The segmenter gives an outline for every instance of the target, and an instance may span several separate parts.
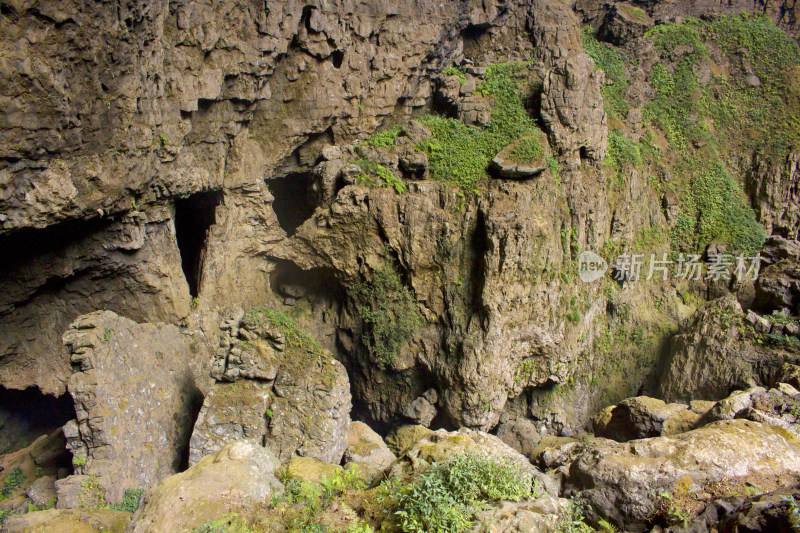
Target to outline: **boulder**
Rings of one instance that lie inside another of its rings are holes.
[[[700,492],[707,483],[725,481],[744,481],[753,476],[758,476],[760,480],[790,478],[800,474],[800,442],[791,434],[780,428],[745,420],[727,420],[718,422],[678,435],[651,438],[620,443],[599,438],[571,464],[567,484],[567,494],[578,494],[590,503],[599,514],[632,531],[642,531],[646,522],[655,513],[659,494],[663,492],[672,493],[680,483],[688,493]]]
[[[263,503],[273,494],[282,492],[283,488],[273,473],[279,464],[273,453],[263,447],[248,441],[236,441],[227,445],[215,455],[207,456],[186,471],[168,478],[146,493],[127,532],[131,533],[174,532],[187,532],[238,509]]]
[[[718,400],[727,396],[732,390],[749,388],[758,385],[768,385],[775,382],[784,363],[797,361],[797,357],[781,349],[762,344],[745,327],[745,315],[735,295],[730,294],[711,302],[699,310],[686,327],[684,332],[670,339],[668,360],[659,382],[658,396],[670,402],[687,402],[691,400]]]
[[[404,425],[393,430],[386,438],[386,443],[390,450],[396,455],[400,455],[410,448],[420,440],[430,434],[432,430],[420,425]]]
[[[51,509],[9,517],[3,522],[3,533],[40,533],[44,532],[73,533],[95,533],[99,532],[112,533],[123,533],[131,518],[131,514],[126,512],[96,509]]]
[[[538,471],[526,458],[494,436],[483,432],[463,428],[452,433],[442,429],[430,432],[415,443],[400,456],[390,468],[388,476],[401,479],[407,479],[421,472],[435,463],[439,464],[446,461],[453,455],[465,453],[484,453],[503,458],[519,465],[525,470],[536,476],[541,475]]]
[[[623,45],[642,36],[648,29],[654,25],[654,21],[645,10],[640,7],[624,2],[618,2],[613,5],[600,29],[599,37],[604,40],[619,46]]]
[[[427,427],[429,426],[437,414],[436,402],[438,401],[438,395],[436,389],[429,389],[424,394],[417,398],[404,409],[402,414],[417,424]]]
[[[530,179],[539,175],[547,169],[547,158],[550,154],[546,137],[542,134],[536,134],[533,136],[525,137],[514,142],[502,149],[495,157],[492,162],[492,166],[500,178],[520,180]],[[538,143],[540,149],[540,153],[537,157],[533,158],[528,157],[521,159],[517,152],[523,146],[532,141]]]
[[[593,423],[595,434],[600,437],[609,438],[620,442],[662,435],[664,431],[664,423],[671,417],[683,411],[688,410],[688,406],[680,404],[667,404],[661,400],[643,396],[627,399],[614,406],[606,408],[594,418]]]
[[[160,324],[140,324],[106,310],[82,316],[73,322],[63,338],[75,371],[69,380],[68,389],[75,402],[77,422],[66,426],[67,446],[73,453],[73,464],[77,473],[97,476],[107,502],[118,502],[126,489],[146,488],[179,471],[192,428],[194,411],[201,398],[188,363],[190,357],[189,341],[176,326]]]
[[[56,477],[54,476],[43,476],[33,482],[27,490],[27,496],[35,506],[43,507],[48,506],[53,507],[56,501],[57,496],[55,487]]]
[[[380,436],[365,424],[361,422],[352,422],[348,435],[348,445],[344,454],[344,461],[346,465],[355,464],[363,475],[371,478],[386,470],[396,460],[396,456],[391,451]]]
[[[497,430],[497,436],[505,443],[526,457],[530,457],[542,437],[538,429],[532,420],[522,417],[517,417],[501,416],[501,420]]]
[[[325,479],[332,478],[344,470],[341,466],[323,462],[310,457],[295,457],[290,460],[281,468],[282,474],[290,478],[295,478],[314,483],[320,483]]]
[[[246,314],[240,309],[234,309],[221,326],[223,334],[212,368],[212,376],[217,380],[206,397],[194,428],[190,443],[190,464],[196,464],[201,458],[222,448],[227,443],[240,438],[269,447],[283,463],[296,455],[316,458],[325,462],[340,463],[346,446],[351,402],[348,376],[342,364],[337,361],[313,339],[271,311],[258,308]]]
[[[503,502],[496,507],[476,513],[474,524],[468,531],[474,533],[546,533],[558,531],[560,516],[566,509],[568,504],[567,500],[545,494],[545,496],[520,502]]]

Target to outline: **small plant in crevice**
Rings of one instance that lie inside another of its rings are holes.
[[[126,489],[121,501],[107,507],[111,510],[118,511],[123,511],[133,513],[138,509],[145,492],[145,489]]]
[[[454,66],[450,66],[442,71],[442,75],[447,76],[454,76],[458,77],[461,82],[462,83],[466,82],[466,75],[461,70]]]
[[[355,161],[355,164],[361,168],[362,172],[356,178],[359,183],[372,187],[392,187],[399,195],[407,191],[405,183],[386,167],[363,157]]]
[[[422,324],[422,317],[413,294],[404,284],[392,266],[388,265],[375,270],[368,281],[352,286],[351,295],[355,302],[357,311],[365,327],[363,342],[380,368],[385,368],[393,363],[400,349],[407,343]]]
[[[373,147],[385,147],[394,146],[397,138],[401,133],[402,129],[398,124],[388,129],[373,133],[367,140],[367,144]]]

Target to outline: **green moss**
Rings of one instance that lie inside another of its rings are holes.
[[[312,337],[298,328],[292,319],[282,312],[278,312],[264,307],[256,307],[246,313],[244,320],[259,326],[267,324],[277,328],[286,339],[286,344],[291,348],[320,355],[324,353],[324,350],[318,342]]]
[[[132,513],[136,512],[139,506],[145,491],[144,489],[126,489],[122,500],[115,504],[108,506],[108,509],[115,511],[122,511]]]
[[[383,147],[394,146],[397,137],[401,134],[402,130],[400,126],[396,125],[388,129],[374,133],[367,139],[367,144],[374,147]]]
[[[467,125],[455,119],[432,115],[424,116],[418,121],[431,129],[432,135],[418,144],[417,149],[427,153],[431,178],[469,190],[474,190],[488,178],[487,170],[490,162],[501,149],[523,136],[541,133],[534,121],[528,116],[523,100],[522,78],[527,77],[528,62],[513,62],[487,66],[487,75],[475,91],[492,99],[491,118],[488,127],[482,128]]]
[[[454,66],[450,66],[442,71],[442,75],[447,76],[457,76],[462,83],[466,82],[466,76],[461,70]]]
[[[544,152],[542,144],[542,135],[535,134],[524,137],[517,141],[510,153],[510,157],[513,162],[524,165],[536,163],[542,159]]]
[[[719,162],[711,168],[699,173],[691,180],[689,189],[685,194],[679,217],[672,234],[673,245],[676,249],[686,251],[703,250],[713,241],[726,242],[732,250],[753,253],[762,247],[765,239],[765,233],[745,199],[741,187]]]
[[[393,363],[400,349],[407,343],[422,324],[422,316],[419,311],[417,303],[412,294],[403,284],[398,274],[392,267],[387,265],[374,271],[371,278],[366,283],[357,283],[352,287],[351,295],[356,303],[358,313],[365,326],[363,341],[380,368],[385,368]]]
[[[406,187],[403,181],[392,173],[391,171],[384,166],[362,157],[355,162],[364,171],[356,179],[361,183],[373,187],[384,187],[391,186],[399,195],[407,191]]]
[[[596,67],[606,72],[606,84],[602,90],[605,110],[610,117],[624,117],[630,108],[625,95],[629,85],[626,71],[627,57],[624,52],[604,43],[599,42],[594,35],[591,27],[585,27],[582,32],[583,50],[594,59]]]

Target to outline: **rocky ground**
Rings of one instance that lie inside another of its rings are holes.
[[[102,3],[0,0],[0,525],[3,532],[349,532],[791,531],[800,529],[800,199],[800,5],[788,0],[749,2],[466,0],[455,2],[250,2],[239,0]],[[587,279],[584,251],[609,270]]]

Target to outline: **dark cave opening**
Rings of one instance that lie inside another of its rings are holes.
[[[175,225],[177,242],[181,257],[182,266],[192,297],[198,297],[201,278],[203,261],[207,238],[208,230],[216,221],[215,214],[216,208],[222,201],[222,191],[207,191],[194,194],[186,198],[178,199],[174,202],[175,214]]]
[[[331,55],[332,60],[334,68],[338,69],[341,68],[344,56],[344,52],[340,50],[334,50]]]
[[[272,206],[281,227],[290,238],[298,227],[312,216],[320,201],[320,194],[318,190],[317,180],[312,172],[293,172],[284,177],[267,181],[270,191],[274,198]]]
[[[0,386],[0,455],[7,454],[25,447],[41,436],[52,433],[69,421],[76,418],[73,400],[68,393],[58,397],[43,394],[38,388],[33,387],[22,390],[10,389]]]
[[[291,261],[272,258],[276,265],[270,276],[270,285],[273,291],[285,298],[290,298],[296,300],[307,298],[314,301],[322,301],[328,306],[344,300],[346,296],[344,287],[340,284],[333,270],[328,268],[313,268],[305,271]]]

